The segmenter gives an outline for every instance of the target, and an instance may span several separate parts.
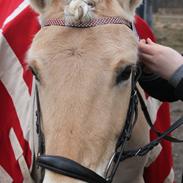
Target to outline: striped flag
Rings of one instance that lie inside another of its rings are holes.
[[[0,183],[20,183],[24,182],[27,183],[31,182],[30,172],[32,167],[34,147],[33,123],[34,117],[33,111],[34,93],[34,81],[31,73],[27,69],[25,63],[26,53],[31,43],[33,37],[40,28],[39,24],[37,20],[37,15],[31,10],[27,1],[19,0],[0,0],[0,81]],[[157,183],[168,182],[167,180],[171,180],[169,182],[173,182],[172,160],[171,153],[171,147],[169,143],[163,141],[162,144],[163,149],[157,159],[145,171],[145,179],[147,183]],[[167,103],[162,103],[148,96],[147,103],[150,109],[151,116],[157,127],[161,130],[166,129],[170,122],[169,113],[169,107]],[[144,37],[151,37],[152,35],[147,26],[142,20],[137,17],[137,30],[141,38]],[[153,132],[150,138],[154,138]]]
[[[33,147],[31,126],[33,118],[33,109],[32,104],[33,100],[32,93],[32,81],[33,83],[32,74],[27,69],[25,63],[25,54],[32,40],[34,34],[38,31],[40,26],[37,21],[35,13],[31,11],[27,2],[22,0],[5,0],[7,1],[0,0],[0,13],[1,11],[0,20],[0,183],[6,183],[13,182],[17,183],[26,182],[31,182],[30,173],[29,174],[32,164],[32,147]]]

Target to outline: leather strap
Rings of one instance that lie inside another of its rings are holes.
[[[49,19],[45,22],[44,26],[64,26],[78,28],[85,28],[94,27],[99,25],[114,24],[123,24],[130,28],[130,29],[134,29],[132,28],[132,24],[131,22],[127,20],[122,17],[100,17],[98,18],[93,18],[90,20],[85,22],[73,23],[67,23],[62,19],[57,18],[55,19]]]
[[[43,155],[39,155],[41,156],[37,157],[37,164],[42,167],[57,173],[74,178],[90,183],[109,183],[109,182],[99,175],[97,174],[93,171],[85,167],[74,161],[63,157],[57,156]]]
[[[152,122],[148,111],[144,101],[139,91],[137,89],[138,98],[140,102],[142,111],[143,111],[145,117],[147,122],[151,128],[158,136],[161,136],[167,131],[163,132],[164,133],[158,131],[154,126]],[[162,139],[175,143],[179,143],[183,142],[183,140],[180,140],[176,138],[166,135],[162,137],[164,138]]]
[[[183,125],[183,116],[175,122],[174,123],[174,124],[169,127],[165,132],[161,133],[161,135],[154,140],[152,141],[148,144],[143,147],[136,149],[137,150],[124,151],[122,158],[120,160],[122,161],[131,157],[138,156],[143,156],[145,155],[156,146],[160,143],[162,139],[163,139],[169,134],[182,125]]]

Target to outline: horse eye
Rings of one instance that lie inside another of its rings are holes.
[[[121,82],[129,79],[131,73],[131,69],[132,70],[130,65],[126,67],[122,70],[123,71],[118,72],[116,80],[116,84],[119,84]]]

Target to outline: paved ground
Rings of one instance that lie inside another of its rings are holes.
[[[183,53],[183,15],[177,15],[175,14],[163,15],[158,14],[154,16],[154,23],[153,28],[156,35],[159,43],[169,46],[173,47],[173,48],[182,53]],[[173,144],[174,167],[175,171],[175,177],[176,183],[181,183],[181,176],[183,169],[183,144]],[[181,116],[183,116],[183,102],[176,102],[171,104],[171,120],[172,122],[179,118]],[[183,125],[181,128],[177,130],[174,134],[177,138],[183,139]]]

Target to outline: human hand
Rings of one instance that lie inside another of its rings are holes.
[[[142,62],[145,66],[153,72],[158,74],[163,78],[168,80],[172,75],[183,63],[183,57],[178,52],[173,49],[172,48],[157,44],[153,42],[152,41],[152,40],[148,38],[145,42],[145,40],[140,40],[139,45],[139,55]]]

